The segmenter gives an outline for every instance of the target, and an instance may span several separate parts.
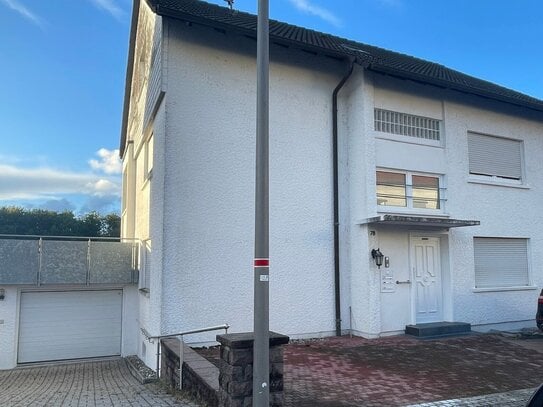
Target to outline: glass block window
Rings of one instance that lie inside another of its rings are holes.
[[[392,111],[374,108],[374,117],[375,131],[427,140],[440,141],[440,135],[441,121],[430,118]]]

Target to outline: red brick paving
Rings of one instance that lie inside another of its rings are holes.
[[[479,335],[435,340],[420,340],[404,336],[368,340],[361,338],[338,337],[310,341],[294,342],[285,347],[284,381],[286,406],[298,407],[341,406],[398,406],[424,402],[482,395],[534,387],[543,382],[543,353],[517,345],[512,341],[506,341],[496,335]],[[543,340],[540,348],[543,352]]]

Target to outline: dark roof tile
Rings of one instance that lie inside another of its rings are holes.
[[[543,101],[510,89],[473,77],[438,64],[403,54],[308,29],[270,19],[270,40],[278,42],[284,42],[342,57],[357,57],[368,69],[401,77],[477,95],[537,110],[543,112]],[[148,4],[157,14],[220,28],[241,31],[248,35],[256,36],[257,19],[255,15],[207,3],[200,0],[147,0]]]

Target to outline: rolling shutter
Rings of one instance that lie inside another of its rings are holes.
[[[122,290],[108,290],[90,291],[53,291],[25,292],[21,293],[18,354],[18,363],[23,363],[120,355],[121,349]]]
[[[476,288],[510,287],[529,286],[527,243],[527,239],[505,238],[474,238],[475,280]]]
[[[470,133],[468,135],[469,163],[469,168],[470,174],[493,176],[511,179],[521,180],[522,176],[521,141],[478,134]]]

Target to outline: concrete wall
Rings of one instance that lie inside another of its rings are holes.
[[[9,369],[15,367],[16,363],[16,349],[18,325],[18,295],[17,288],[13,287],[2,287],[5,291],[5,299],[0,302],[0,321],[4,321],[0,325],[0,369]]]

